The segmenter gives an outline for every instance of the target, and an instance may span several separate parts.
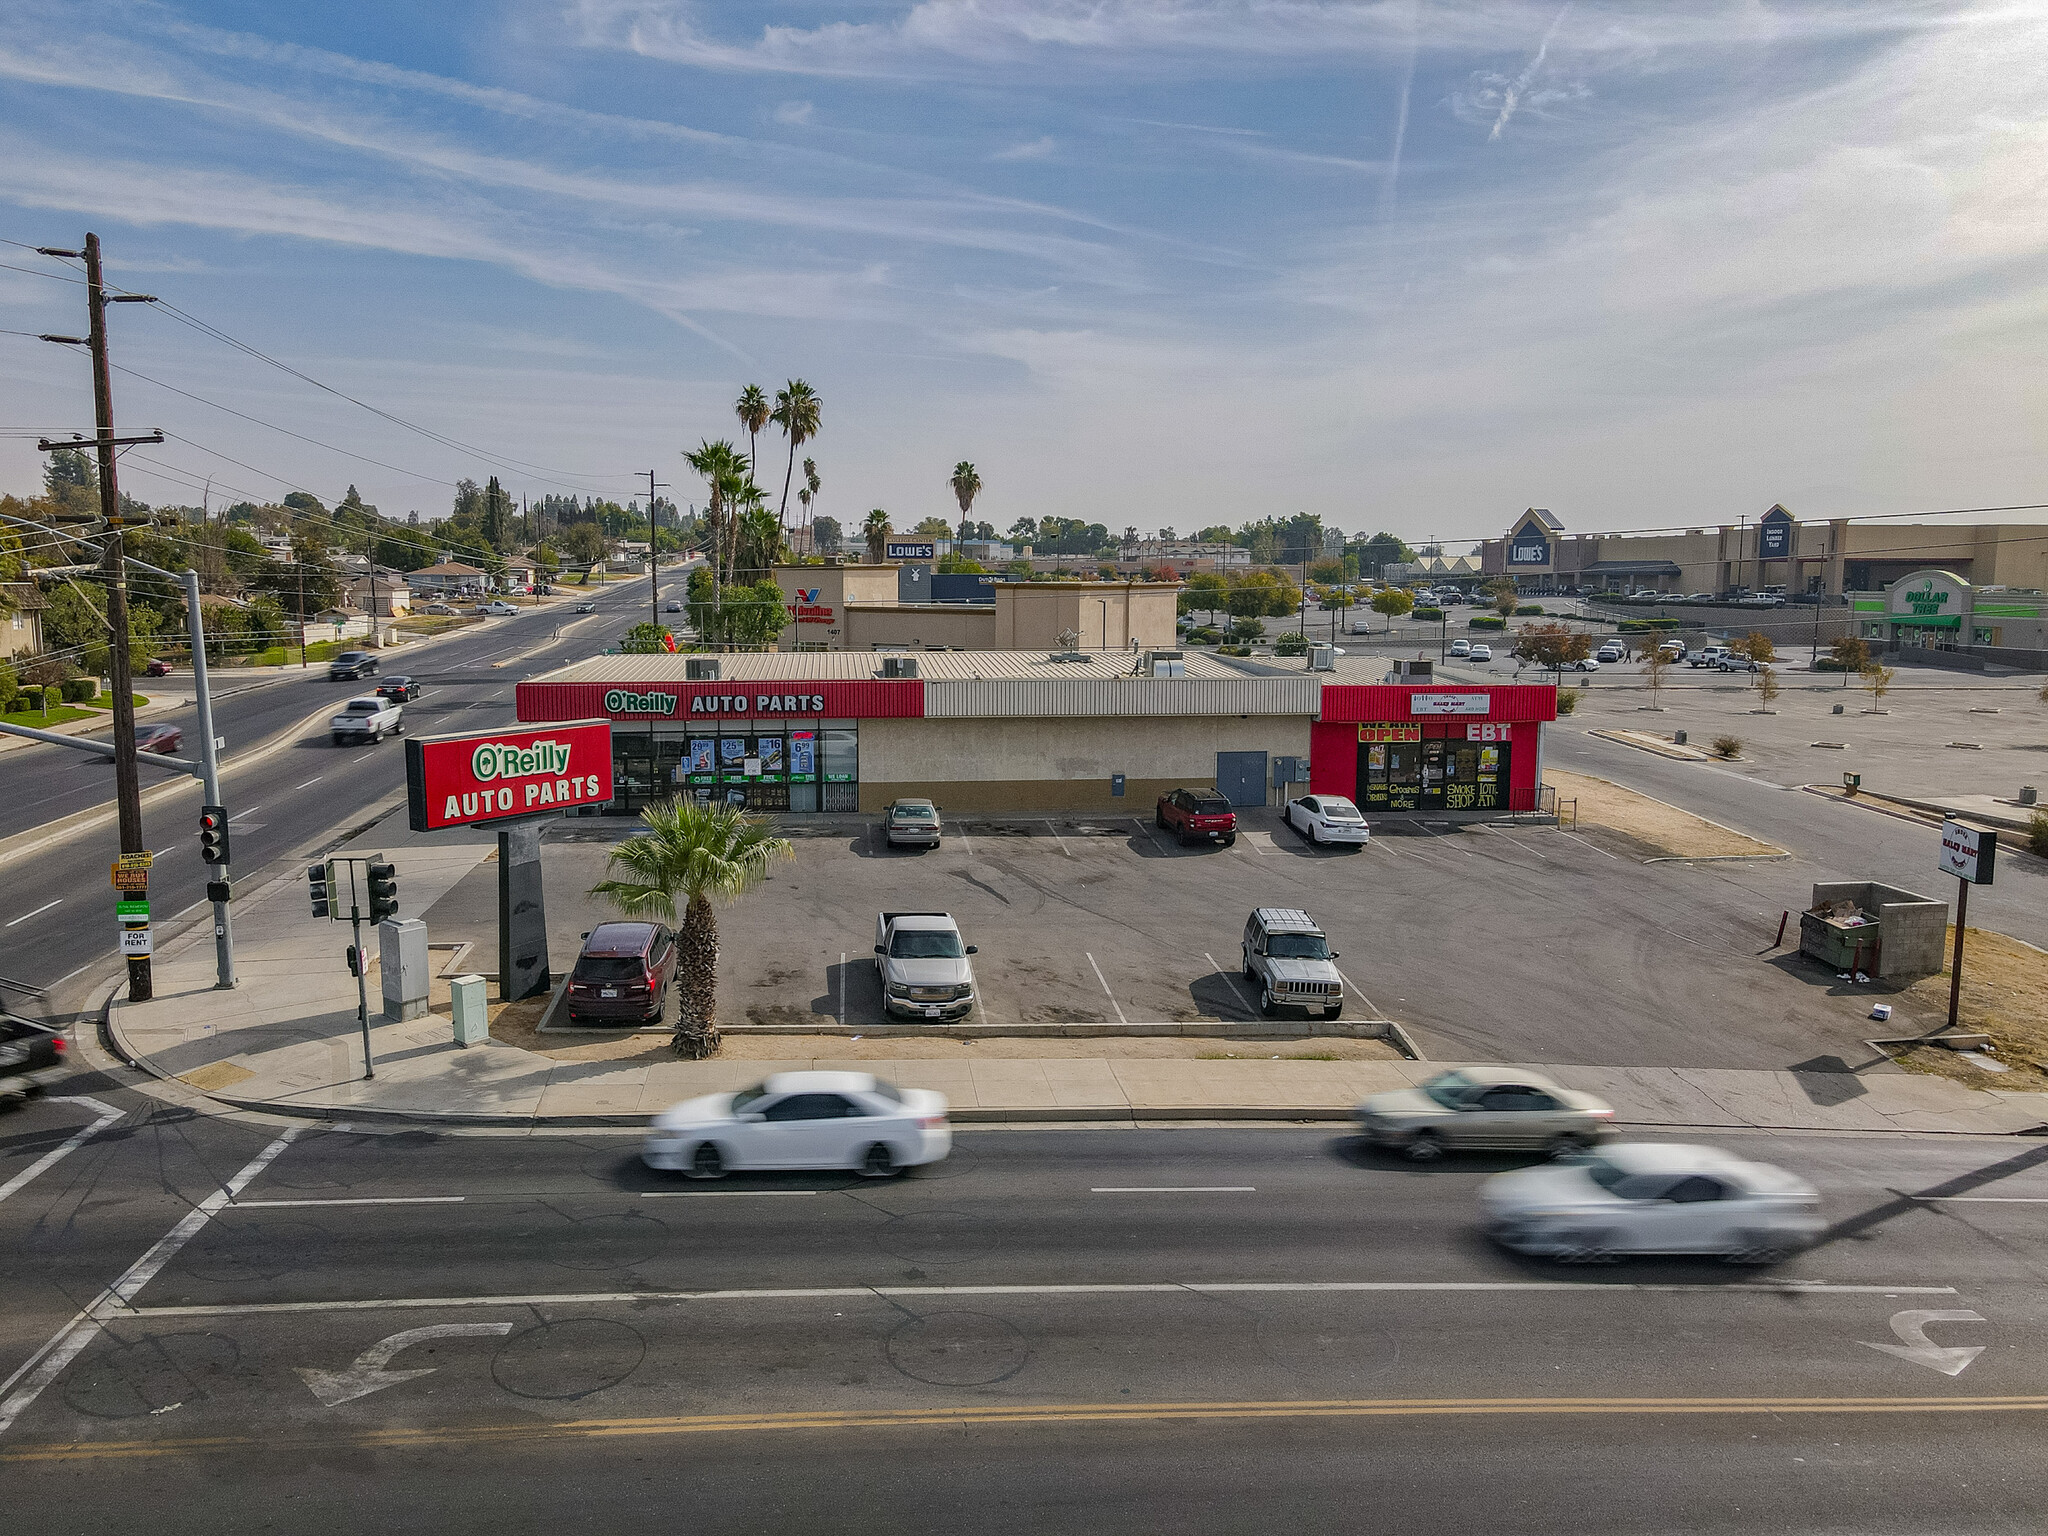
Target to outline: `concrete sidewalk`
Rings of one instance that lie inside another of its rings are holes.
[[[112,1001],[108,1024],[118,1051],[141,1066],[232,1106],[330,1118],[387,1117],[485,1125],[631,1125],[693,1094],[739,1088],[777,1071],[808,1067],[880,1070],[901,1084],[942,1090],[960,1121],[1340,1119],[1367,1093],[1419,1082],[1449,1065],[1441,1062],[1153,1059],[748,1060],[746,1036],[728,1036],[725,1055],[710,1061],[561,1062],[495,1041],[459,1049],[446,1016],[372,1024],[377,1076],[365,1082],[354,980],[340,962],[348,928],[311,918],[301,877],[294,876],[236,903],[239,988],[215,991],[211,935],[205,925],[156,959],[156,998],[145,1004]],[[1607,1099],[1627,1126],[2014,1134],[2048,1124],[2048,1094],[1999,1092],[1889,1069],[1868,1074],[1640,1067],[1544,1066],[1536,1070]],[[357,843],[386,852],[398,868],[403,916],[422,914],[496,850],[491,833],[413,837],[397,814]],[[471,952],[456,969],[491,971],[496,957]],[[373,975],[370,1006],[382,1006]]]

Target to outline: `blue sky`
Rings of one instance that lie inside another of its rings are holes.
[[[498,472],[515,491],[626,494],[649,466],[691,499],[680,448],[737,431],[729,404],[743,384],[806,377],[825,400],[819,509],[849,519],[882,505],[903,525],[948,508],[951,464],[976,461],[991,522],[1052,513],[1153,530],[1315,510],[1336,526],[1458,539],[1491,534],[1531,503],[1584,530],[1730,521],[1780,502],[1810,517],[2043,500],[2048,14],[2020,6],[1337,2],[1330,0],[575,1],[321,5],[15,1],[0,46],[0,236],[45,244],[101,233],[119,282],[154,293],[344,390],[486,451],[467,454],[402,432],[135,305],[116,311],[117,361],[152,378],[394,467],[344,457],[123,376],[121,419],[179,435],[126,479],[148,501],[196,500],[177,473],[273,499],[295,484],[334,500],[351,481],[384,510],[444,511],[453,479]],[[84,368],[47,344],[0,335],[0,427],[74,428],[91,420]],[[0,329],[77,329],[75,287],[0,270]],[[0,487],[27,489],[39,470],[31,446],[0,436]]]

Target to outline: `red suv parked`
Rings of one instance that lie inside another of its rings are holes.
[[[1234,843],[1237,830],[1235,814],[1226,798],[1215,789],[1194,789],[1180,788],[1159,797],[1155,822],[1160,829],[1174,832],[1183,845],[1193,841],[1205,841],[1228,847]]]
[[[676,935],[662,924],[638,922],[608,922],[587,933],[568,985],[568,1013],[570,1024],[611,1022],[638,1023],[657,1021],[663,1013],[666,991],[674,977],[677,960]]]

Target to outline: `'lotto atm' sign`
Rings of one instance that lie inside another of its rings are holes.
[[[563,809],[609,803],[614,794],[610,721],[593,720],[411,739],[407,744],[408,797],[411,829],[421,831],[538,816]]]

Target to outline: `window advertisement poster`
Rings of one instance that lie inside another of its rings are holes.
[[[691,738],[688,744],[688,755],[685,766],[685,775],[688,782],[694,785],[709,785],[717,780],[717,744],[714,738]]]
[[[815,782],[817,773],[816,762],[816,735],[809,731],[792,731],[788,740],[788,772],[791,781],[799,783]]]
[[[778,735],[756,737],[755,755],[759,765],[758,777],[773,782],[781,782],[786,766],[784,737]]]
[[[745,737],[724,737],[719,739],[719,755],[721,775],[728,780],[741,780],[745,778],[744,765],[749,753],[749,739]]]

